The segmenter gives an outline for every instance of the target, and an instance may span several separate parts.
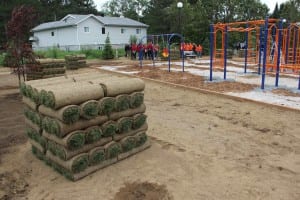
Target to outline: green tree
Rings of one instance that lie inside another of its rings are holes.
[[[271,16],[269,17],[277,19],[280,18],[280,12],[278,7],[278,3],[276,3],[274,10]]]
[[[106,60],[109,59],[113,59],[114,57],[112,46],[110,42],[109,34],[108,34],[105,41],[105,45],[102,53],[102,58]]]

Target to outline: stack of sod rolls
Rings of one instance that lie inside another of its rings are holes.
[[[75,75],[30,81],[21,84],[21,92],[23,96],[26,132],[32,145],[32,152],[40,159],[68,178],[75,181],[97,170],[117,162],[145,149],[150,146],[146,132],[148,128],[145,112],[146,108],[144,102],[144,92],[145,84],[141,79],[97,74],[89,74]]]
[[[86,56],[84,54],[81,54],[77,55],[69,55],[65,56],[66,66],[67,69],[75,70],[79,68],[82,68],[87,66],[86,61]]]
[[[63,76],[65,73],[65,61],[62,59],[36,59],[37,63],[30,63],[26,64],[27,69],[26,77],[28,81],[31,80],[42,79],[59,76]]]

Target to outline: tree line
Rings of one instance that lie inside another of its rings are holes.
[[[0,46],[6,43],[7,22],[11,17],[11,13],[14,7],[19,6],[23,4],[31,6],[36,10],[38,16],[34,26],[40,23],[58,20],[68,14],[91,14],[113,16],[124,16],[144,23],[149,25],[148,33],[150,34],[178,32],[184,35],[186,41],[198,43],[208,46],[208,39],[209,25],[213,23],[242,21],[260,19],[264,19],[268,15],[274,18],[284,18],[289,21],[294,22],[300,19],[300,0],[289,0],[279,5],[276,4],[274,11],[270,12],[267,6],[259,0],[182,0],[183,8],[177,8],[178,0],[108,0],[100,10],[98,11],[93,0],[0,0]]]

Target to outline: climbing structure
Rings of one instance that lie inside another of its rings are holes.
[[[246,74],[247,70],[248,64],[257,64],[258,74],[262,74],[262,81],[261,88],[264,89],[264,84],[265,74],[269,72],[276,74],[276,79],[275,86],[278,86],[279,74],[282,73],[288,73],[299,74],[300,70],[300,48],[299,43],[300,39],[299,26],[295,23],[287,24],[284,28],[283,20],[279,19],[272,19],[266,18],[266,20],[259,20],[243,22],[225,23],[218,23],[210,26],[210,53],[211,57],[210,70],[210,79],[212,82],[212,77],[213,67],[218,66],[224,66],[224,79],[226,79],[226,71],[228,55],[228,38],[230,32],[239,32],[244,33],[244,71]],[[299,85],[298,89],[300,89],[300,75],[299,78]]]

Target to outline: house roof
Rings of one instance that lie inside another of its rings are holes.
[[[146,28],[149,26],[145,24],[128,18],[122,17],[109,17],[105,16],[105,17],[100,16],[96,16],[92,14],[88,15],[69,14],[60,20],[58,21],[43,23],[33,28],[32,31],[35,32],[50,29],[66,27],[71,26],[76,26],[80,23],[91,17],[92,17],[100,22],[106,26],[119,26],[142,27]]]

